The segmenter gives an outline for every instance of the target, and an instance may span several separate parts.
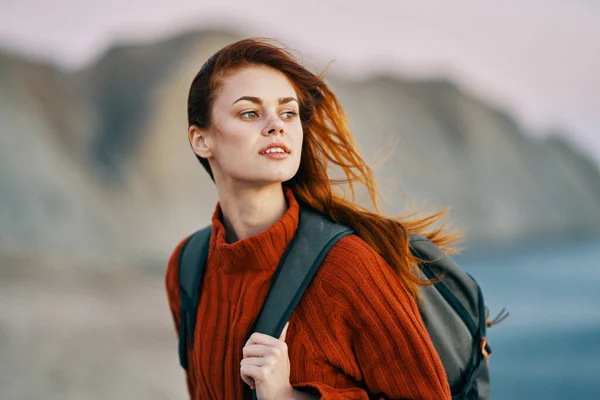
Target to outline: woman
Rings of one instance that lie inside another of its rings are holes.
[[[422,232],[444,213],[419,220],[405,221],[390,219],[368,211],[336,194],[327,173],[330,162],[342,169],[353,194],[353,182],[366,186],[377,211],[375,186],[371,171],[359,155],[338,100],[322,80],[298,64],[288,52],[273,43],[248,38],[224,47],[208,60],[192,82],[188,100],[189,140],[194,153],[216,184],[219,200],[212,218],[212,234],[198,310],[194,346],[188,355],[187,383],[192,399],[249,399],[249,388],[255,389],[260,400],[304,398],[345,399],[394,398],[449,400],[450,393],[444,369],[427,333],[417,307],[419,285],[428,284],[416,272],[416,261],[408,249],[408,233],[421,233],[441,247],[453,240],[439,228],[431,233]],[[255,333],[246,341],[269,290],[271,279],[283,254],[292,239],[298,223],[299,204],[309,207],[340,223],[352,227],[357,234],[344,237],[331,249],[279,338]],[[179,329],[178,259],[185,239],[175,249],[167,266],[166,283],[171,312]]]

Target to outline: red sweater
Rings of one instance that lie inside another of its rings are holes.
[[[383,258],[355,234],[340,240],[330,251],[291,317],[286,339],[291,367],[290,383],[296,388],[311,387],[319,391],[323,399],[450,399],[450,393],[444,369],[424,326],[415,301],[408,293],[400,280]],[[240,376],[242,349],[267,295],[273,274],[297,227],[299,207],[290,190],[286,190],[289,209],[277,223],[258,235],[229,244],[225,241],[225,229],[221,221],[221,211],[218,204],[212,219],[213,231],[198,310],[194,349],[188,352],[189,367],[187,373],[188,388],[192,399],[248,399],[250,392]],[[166,273],[166,284],[169,303],[177,330],[179,326],[178,258],[183,244],[182,240],[170,258]]]

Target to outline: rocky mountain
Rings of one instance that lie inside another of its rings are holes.
[[[115,236],[119,216],[112,212],[107,193],[96,176],[84,161],[87,144],[92,138],[88,129],[95,112],[74,89],[70,76],[49,66],[36,64],[8,55],[1,55],[0,63],[0,246],[7,248],[21,248],[27,251],[35,251],[65,253],[75,249],[78,254],[99,255],[108,249],[115,250],[120,242]]]
[[[172,38],[159,43],[118,45],[85,70],[69,72],[7,54],[0,54],[0,248],[31,249],[42,252],[59,252],[86,257],[125,256],[164,260],[178,239],[207,223],[217,199],[213,184],[198,164],[187,143],[186,100],[190,82],[204,61],[217,49],[236,39],[236,35],[214,31],[205,31]],[[392,199],[385,209],[391,213],[426,206],[435,211],[450,206],[449,223],[465,229],[469,243],[515,240],[600,229],[600,174],[594,164],[561,139],[534,140],[508,115],[478,99],[446,80],[412,81],[390,76],[374,76],[353,82],[330,72],[326,77],[344,107],[364,157],[374,163],[389,154],[389,159],[377,171],[382,191]]]

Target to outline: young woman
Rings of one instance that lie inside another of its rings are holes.
[[[359,155],[340,105],[321,77],[306,70],[286,50],[268,41],[245,39],[227,46],[208,59],[192,82],[188,101],[189,141],[194,152],[217,186],[218,200],[212,219],[212,235],[199,303],[194,347],[188,354],[187,384],[192,399],[249,399],[251,386],[261,400],[314,398],[333,399],[450,399],[450,392],[444,370],[418,312],[418,285],[426,284],[416,271],[416,262],[408,247],[408,233],[420,233],[444,249],[453,239],[441,229],[423,232],[444,213],[417,220],[390,219],[369,211],[337,195],[328,174],[329,162],[339,167],[348,177],[344,184],[362,183],[368,190],[377,211],[375,186],[371,171]],[[272,277],[297,228],[300,204],[354,229],[357,234],[344,237],[331,249],[279,338],[256,333],[246,341],[269,290]],[[166,285],[171,310],[178,330],[180,304],[178,282],[178,260],[185,238],[175,249],[166,268]]]

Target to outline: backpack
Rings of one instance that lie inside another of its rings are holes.
[[[486,326],[492,326],[488,322],[482,292],[477,282],[440,249],[424,237],[410,234],[410,250],[421,261],[420,269],[427,278],[432,279],[441,275],[441,281],[431,286],[420,287],[422,298],[420,308],[422,319],[445,370],[450,386],[453,400],[484,400],[489,398],[489,375],[487,359],[492,352],[486,339]],[[324,215],[301,206],[297,231],[285,252],[273,277],[269,293],[251,332],[259,332],[278,338],[284,327],[328,252],[339,239],[353,233],[352,229],[327,219]],[[211,231],[211,225],[192,234],[182,249],[179,260],[179,280],[181,304],[179,338],[179,355],[181,367],[188,369],[187,353],[188,345],[194,347],[194,333],[202,279],[208,254]],[[254,390],[253,399],[257,398]]]

